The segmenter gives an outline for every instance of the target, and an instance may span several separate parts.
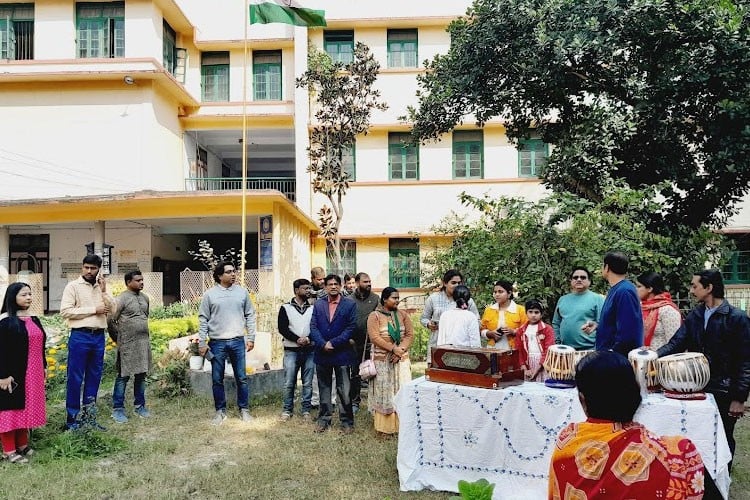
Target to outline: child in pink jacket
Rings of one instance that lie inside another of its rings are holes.
[[[516,332],[520,362],[525,371],[526,380],[532,381],[543,382],[543,364],[550,346],[556,342],[553,328],[542,321],[543,306],[539,300],[531,299],[525,305],[527,320]]]

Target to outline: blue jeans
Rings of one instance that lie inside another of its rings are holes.
[[[331,425],[333,406],[331,400],[333,377],[334,371],[336,379],[336,390],[340,412],[339,413],[339,419],[342,427],[353,427],[354,424],[350,391],[349,365],[323,365],[317,364],[316,368],[319,388],[320,406],[317,422],[319,427],[327,427]]]
[[[308,413],[311,411],[312,389],[312,381],[315,367],[313,351],[300,351],[285,350],[284,353],[283,363],[285,379],[283,402],[283,412],[292,414],[294,405],[294,395],[297,379],[297,374],[301,371],[302,385],[302,396],[301,407],[302,413]]]
[[[124,376],[118,375],[115,381],[113,393],[113,409],[124,409],[126,386],[131,376]],[[134,375],[133,394],[134,392],[134,407],[145,406],[146,372]]]
[[[209,341],[209,347],[214,356],[212,360],[212,386],[215,405],[215,410],[226,410],[226,400],[224,384],[225,363],[228,358],[233,370],[237,388],[237,404],[240,409],[249,409],[249,389],[246,372],[246,347],[244,337],[237,337],[226,340],[214,339]]]
[[[67,424],[71,424],[75,422],[81,407],[81,387],[83,383],[83,405],[95,404],[103,370],[103,361],[105,349],[105,338],[104,333],[92,333],[82,330],[72,329],[70,335],[68,343],[67,380],[66,391],[66,402]]]

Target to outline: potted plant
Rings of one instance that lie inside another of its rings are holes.
[[[203,367],[204,360],[199,351],[199,338],[190,338],[188,346],[188,351],[190,355],[189,362],[189,366],[191,370],[201,370]]]

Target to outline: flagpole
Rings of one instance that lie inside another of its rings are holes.
[[[246,259],[247,207],[246,199],[247,189],[247,115],[246,111],[247,93],[248,26],[249,1],[245,0],[244,5],[244,13],[242,17],[244,20],[243,63],[242,92],[242,184],[241,230],[241,251],[240,274],[241,286],[246,287],[245,280],[245,263]]]

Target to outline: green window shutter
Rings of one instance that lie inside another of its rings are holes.
[[[11,60],[15,60],[15,34],[13,28],[13,22],[6,19],[0,19],[0,59]]]
[[[518,175],[521,177],[539,177],[543,169],[546,165],[548,157],[548,144],[538,139],[530,139],[520,141],[518,147]]]
[[[407,143],[412,139],[409,133],[389,133],[389,180],[419,180],[419,152],[418,145],[412,145]]]
[[[34,22],[34,3],[26,3],[24,4],[0,4],[0,59],[9,60],[29,60],[33,59]]]
[[[725,284],[746,284],[750,283],[750,251],[733,251],[730,260],[722,269],[722,272]]]
[[[418,29],[389,29],[387,35],[387,55],[389,68],[416,68],[418,64]]]
[[[124,2],[96,3],[81,2],[76,4],[77,44],[77,54],[79,58],[115,58],[124,57],[125,48],[124,25]]]
[[[183,48],[175,48],[175,58],[176,60],[174,77],[181,83],[185,84],[186,64],[187,54],[187,50]]]
[[[282,100],[282,89],[281,70],[282,56],[281,51],[253,51],[253,80],[254,100]]]
[[[202,101],[207,102],[225,102],[229,101],[229,52],[223,51],[221,52],[203,52],[201,58],[201,87]]]
[[[340,62],[347,65],[353,61],[354,43],[354,34],[352,30],[340,31],[334,31],[326,30],[324,33],[324,49],[334,62]]]
[[[356,181],[356,144],[352,144],[349,148],[345,149],[342,156],[342,171],[348,175],[349,180],[353,182]]]
[[[479,131],[455,131],[453,134],[453,179],[479,179],[483,178],[483,133],[480,129]]]
[[[419,244],[418,240],[406,239],[389,239],[389,285],[396,288],[418,288],[420,285],[420,267]]]
[[[176,55],[176,33],[167,22],[163,19],[163,66],[169,73],[175,76],[176,64],[177,60]]]

